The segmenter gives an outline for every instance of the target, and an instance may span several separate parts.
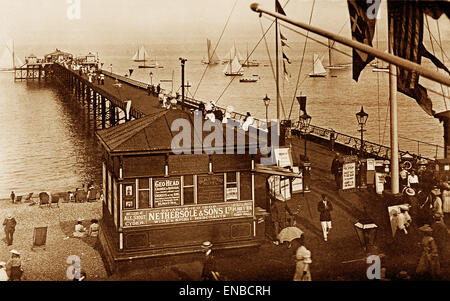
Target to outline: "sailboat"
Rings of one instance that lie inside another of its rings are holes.
[[[161,67],[155,59],[151,64],[146,64],[147,61],[150,61],[150,56],[146,50],[144,46],[141,46],[132,58],[133,61],[137,62],[141,62],[145,63],[143,65],[139,65],[138,68],[162,68],[162,65]]]
[[[225,64],[231,63],[230,62],[234,59],[232,58],[237,57],[239,63],[241,64],[245,62],[245,58],[241,55],[234,42],[234,44],[231,48],[227,56],[227,58],[231,58],[230,59],[226,59],[222,62]]]
[[[342,59],[338,60],[338,58],[337,51],[332,48],[336,46],[336,43],[329,39],[328,40],[329,60],[329,66],[324,67],[331,70],[339,70],[348,68],[351,64],[350,61],[348,64],[347,62],[341,63]]]
[[[5,42],[5,46],[3,50],[2,54],[0,57],[0,71],[5,72],[11,72],[15,71],[15,68],[23,66],[24,64],[20,59],[19,57],[15,56],[14,49],[14,42],[11,40],[9,40]]]
[[[247,57],[246,55],[247,60],[244,59],[244,62],[242,64],[243,67],[255,67],[259,66],[259,63],[255,60],[251,60],[249,55],[248,48],[248,43],[247,45]]]
[[[211,40],[207,38],[207,60],[202,60],[202,63],[207,64],[217,64],[221,61],[220,60],[218,56],[215,52],[213,54],[213,50],[211,47]]]
[[[309,77],[326,77],[327,72],[323,66],[321,61],[316,53],[314,53],[313,58],[313,72],[309,74]]]
[[[239,61],[237,56],[234,56],[234,58],[228,62],[227,66],[225,67],[224,72],[226,76],[241,76],[243,75],[242,66]]]

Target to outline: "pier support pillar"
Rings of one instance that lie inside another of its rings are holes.
[[[104,129],[106,128],[106,100],[105,96],[102,95],[101,98],[101,128]]]
[[[116,106],[110,102],[109,112],[110,114],[109,113],[110,121],[110,126],[114,126],[116,123]]]
[[[97,129],[97,99],[98,95],[97,92],[94,91],[93,94],[93,113],[94,129],[94,133]]]
[[[90,114],[90,110],[91,96],[92,91],[88,86],[86,89],[87,96],[86,94],[87,111],[87,118],[88,128],[90,128],[90,118],[91,118]]]

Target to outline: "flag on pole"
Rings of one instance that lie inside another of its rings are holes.
[[[276,12],[277,12],[281,14],[286,16],[286,14],[283,8],[279,2],[280,1],[276,0]]]
[[[302,110],[305,114],[306,112],[306,101],[307,97],[305,96],[298,96],[296,97],[298,102],[300,106],[300,110]]]
[[[287,81],[289,81],[290,74],[289,73],[287,70],[285,62],[283,60],[283,68],[284,76]]]
[[[283,51],[282,54],[283,59],[285,59],[290,65],[291,63],[289,59]]]
[[[347,0],[350,18],[352,36],[353,40],[372,46],[372,40],[373,40],[376,22],[376,16],[369,17],[368,13],[370,4],[365,0]],[[353,48],[353,79],[357,82],[361,72],[365,67],[369,63],[375,58],[373,56]]]
[[[422,56],[428,58],[438,67],[450,73],[443,63],[427,50],[423,43],[424,12],[434,17],[440,16],[444,11],[445,6],[448,8],[448,2],[440,1],[427,1],[423,2],[416,0],[394,0],[396,1],[388,0],[388,6],[389,20],[393,20],[393,51],[395,55],[421,65],[421,60]],[[427,89],[419,84],[419,75],[415,72],[403,68],[397,67],[397,87],[398,91],[415,99],[425,112],[432,117],[435,113],[432,107],[432,102],[427,93]],[[448,9],[446,15],[449,16]]]
[[[290,47],[287,43],[282,40],[281,39],[281,44],[283,47],[287,47],[290,48]]]

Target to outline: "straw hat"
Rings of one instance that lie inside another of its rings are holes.
[[[430,225],[426,224],[421,227],[417,229],[421,230],[419,231],[428,232],[432,232],[432,227],[431,229]]]
[[[85,220],[83,218],[79,218],[78,217],[77,222],[83,222]]]
[[[391,217],[392,215],[395,216],[399,213],[398,212],[396,208],[393,208],[390,212]]]
[[[6,263],[2,261],[1,260],[0,265],[1,267],[5,267],[6,265]]]
[[[13,218],[12,214],[8,214],[7,217],[7,219],[12,219]]]
[[[430,191],[435,195],[439,195],[441,194],[440,190],[438,186],[434,186],[432,190]]]
[[[202,248],[205,249],[209,249],[213,246],[211,242],[210,241],[206,241],[202,243]]]
[[[409,205],[402,205],[398,207],[400,208],[398,209],[408,211],[409,209]]]
[[[9,252],[16,255],[20,255],[20,254],[17,250],[14,249]]]
[[[406,191],[405,191],[408,196],[415,196],[415,192],[414,189],[408,187],[407,189],[406,187]]]

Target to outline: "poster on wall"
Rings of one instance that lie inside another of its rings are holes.
[[[275,157],[277,164],[278,167],[289,167],[291,168],[293,164],[291,150],[288,148],[279,148],[274,150]]]
[[[227,187],[226,190],[226,199],[227,201],[232,200],[238,200],[238,188],[236,187]]]
[[[375,169],[375,159],[373,158],[368,158],[367,161],[367,171],[374,171]]]
[[[171,177],[169,178],[157,178],[153,179],[153,190],[154,206],[155,208],[177,206],[181,205],[181,177]]]
[[[375,183],[376,193],[381,195],[383,193],[385,180],[386,174],[384,173],[375,173]]]
[[[203,204],[208,203],[215,203],[224,202],[225,198],[224,193],[224,177],[222,173],[217,175],[198,175],[197,179],[198,187],[198,192],[197,194],[198,202]]]
[[[125,183],[123,184],[124,190],[123,195],[124,209],[134,209],[135,207],[135,198],[136,200],[135,191],[135,184],[133,183]]]
[[[350,163],[344,163],[343,168],[342,178],[343,180],[343,190],[356,188],[356,164],[357,163],[354,162]]]

